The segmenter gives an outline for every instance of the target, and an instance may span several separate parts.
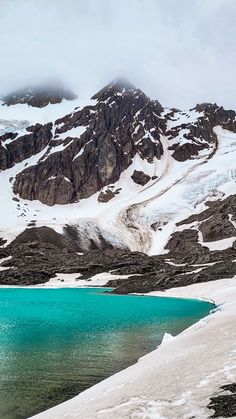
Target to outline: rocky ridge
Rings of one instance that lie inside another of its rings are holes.
[[[0,265],[6,269],[0,272],[0,284],[26,285],[46,282],[58,272],[65,273],[82,273],[81,279],[88,279],[97,273],[110,272],[115,275],[121,275],[120,279],[109,281],[107,285],[115,288],[115,293],[145,292],[165,289],[223,278],[227,278],[236,275],[236,238],[232,247],[221,251],[217,250],[210,251],[203,243],[199,242],[199,233],[202,234],[207,243],[223,238],[236,237],[236,211],[236,194],[225,199],[207,203],[209,207],[201,213],[179,223],[180,231],[176,231],[170,238],[166,246],[166,251],[163,255],[151,256],[138,252],[131,252],[126,249],[116,249],[103,238],[102,242],[102,250],[92,241],[90,245],[90,251],[81,253],[82,248],[75,231],[65,226],[64,234],[56,233],[53,229],[46,227],[31,227],[22,232],[9,246],[0,248],[0,258],[9,258]],[[130,275],[127,281],[123,279],[122,275]],[[214,217],[218,213],[218,222]]]
[[[134,157],[137,153],[144,159],[150,162],[155,158],[160,159],[163,153],[163,148],[160,139],[160,134],[164,128],[164,123],[160,115],[163,109],[159,103],[152,101],[138,89],[115,82],[103,89],[92,98],[96,103],[91,106],[87,106],[81,110],[76,110],[72,113],[56,121],[53,129],[55,133],[44,156],[39,160],[38,164],[27,169],[17,175],[13,190],[23,198],[32,200],[37,199],[48,205],[71,203],[90,196],[100,190],[105,186],[117,182],[122,172],[130,166]]]
[[[36,107],[41,108],[45,107],[49,104],[54,104],[61,103],[63,99],[68,100],[74,100],[77,96],[69,89],[64,86],[60,83],[54,83],[50,83],[36,87],[34,86],[25,87],[25,88],[14,91],[7,95],[2,98],[3,102],[3,106],[10,106],[18,104],[26,104],[32,107]]]
[[[205,149],[214,149],[214,144],[217,140],[213,128],[219,124],[224,128],[236,131],[235,111],[226,111],[216,105],[205,104],[196,106],[195,111],[197,115],[195,122],[187,121],[191,117],[186,113],[174,109],[164,115],[162,106],[156,101],[150,100],[143,92],[124,82],[117,81],[112,83],[93,96],[95,104],[73,112],[50,124],[27,127],[25,135],[9,132],[0,136],[0,169],[4,170],[23,160],[44,150],[45,152],[36,165],[25,169],[17,175],[14,184],[14,192],[24,199],[37,200],[48,205],[67,204],[89,197],[106,186],[115,183],[123,172],[132,164],[132,161],[136,154],[151,164],[156,159],[160,160],[164,153],[161,136],[166,135],[174,159],[181,162],[195,158]],[[151,179],[147,173],[142,174],[135,170],[132,179],[143,186]],[[182,118],[186,121],[179,123]]]
[[[23,199],[30,201],[39,201],[50,206],[57,204],[69,204],[83,201],[97,193],[97,201],[104,206],[122,193],[122,188],[116,187],[116,182],[126,173],[128,181],[138,186],[141,192],[156,185],[166,173],[165,167],[160,178],[147,170],[148,166],[168,164],[169,172],[175,162],[180,166],[186,162],[196,161],[195,165],[204,164],[211,160],[217,151],[219,144],[215,128],[219,126],[224,129],[236,134],[236,113],[211,104],[202,104],[187,112],[174,109],[164,109],[159,102],[151,100],[142,91],[123,81],[114,81],[92,97],[92,103],[45,125],[37,124],[25,128],[25,132],[7,132],[0,136],[0,170],[3,172],[34,156],[35,163],[21,168],[11,181],[15,195],[13,199],[21,203]],[[176,223],[174,231],[167,241],[163,253],[153,256],[140,252],[131,252],[129,246],[111,241],[95,223],[90,225],[90,229],[83,225],[64,224],[62,234],[47,226],[37,226],[37,219],[31,221],[26,229],[7,245],[4,236],[0,241],[0,284],[32,284],[45,282],[58,273],[80,273],[87,281],[93,275],[104,272],[111,272],[122,277],[108,282],[117,293],[144,292],[234,276],[235,272],[236,249],[235,242],[236,233],[235,194],[225,196],[217,192],[212,200],[204,200],[204,209],[196,213],[194,207],[191,216]],[[135,234],[142,226],[136,222],[139,208],[147,205],[150,199],[127,207],[119,221],[119,228],[126,222],[126,228]],[[150,219],[149,232],[159,233],[168,221],[162,222]],[[171,189],[171,185],[153,196],[153,201],[158,203],[161,196]],[[231,242],[223,249],[214,248],[214,243],[224,240]],[[136,156],[143,163],[142,170],[134,164]],[[130,275],[127,281],[121,275]],[[126,232],[121,228],[120,236]],[[90,234],[93,229],[95,234]]]

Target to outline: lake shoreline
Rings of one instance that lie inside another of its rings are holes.
[[[232,383],[235,378],[236,362],[236,333],[234,326],[236,318],[235,310],[236,296],[236,281],[231,278],[204,283],[204,290],[201,283],[188,286],[170,289],[164,292],[157,291],[143,295],[161,296],[183,298],[192,298],[212,302],[212,299],[220,309],[196,323],[175,337],[165,335],[162,344],[156,349],[143,357],[135,364],[101,382],[67,401],[33,417],[40,419],[86,417],[86,419],[103,418],[129,418],[138,413],[140,417],[146,417],[181,418],[188,414],[200,418],[209,416],[213,411],[207,408],[211,397],[221,392],[220,386]]]
[[[154,350],[161,343],[166,332],[175,336],[207,315],[214,309],[214,305],[196,300],[187,299],[151,297],[147,298],[141,295],[117,295],[112,293],[112,288],[104,287],[11,288],[0,289],[1,334],[0,357],[3,361],[1,365],[1,396],[0,417],[8,418],[29,417],[51,408],[72,398],[118,372],[136,363],[140,358]],[[14,390],[11,388],[14,381]]]

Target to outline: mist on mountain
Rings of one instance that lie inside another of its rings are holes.
[[[105,0],[20,0],[2,0],[0,4],[0,55],[2,64],[0,78],[0,94],[6,94],[10,91],[29,84],[38,83],[53,78],[63,80],[72,90],[81,95],[96,91],[112,79],[121,75],[126,77],[139,86],[152,97],[160,100],[162,104],[170,105],[174,103],[181,108],[188,108],[197,102],[218,102],[229,108],[235,108],[235,96],[232,87],[234,83],[232,68],[236,63],[236,57],[234,43],[236,32],[234,21],[236,6],[235,0],[180,0],[128,0],[111,1]]]

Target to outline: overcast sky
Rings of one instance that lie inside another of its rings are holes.
[[[236,67],[236,0],[0,0],[0,57],[1,61],[0,80],[0,93],[30,82],[60,78],[80,94],[87,92],[92,94],[106,83],[118,76],[124,76],[152,97],[159,99],[163,105],[184,108],[193,107],[196,102],[210,101],[219,103],[228,108],[236,108],[236,89],[235,85]]]

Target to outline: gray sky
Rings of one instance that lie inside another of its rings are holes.
[[[159,99],[163,105],[183,108],[192,107],[198,102],[209,101],[221,104],[228,108],[236,108],[236,90],[235,86],[236,64],[236,0],[0,0],[0,56],[1,60],[0,83],[0,92],[5,92],[12,88],[19,87],[25,83],[50,79],[55,77],[64,80],[73,89],[82,94],[88,91],[92,94],[106,83],[118,76],[124,76],[152,97]]]

